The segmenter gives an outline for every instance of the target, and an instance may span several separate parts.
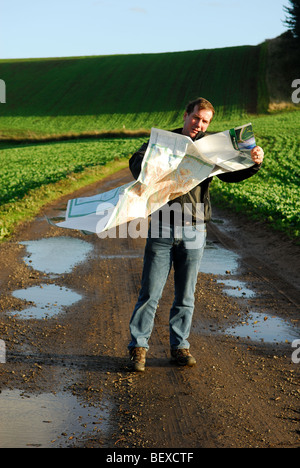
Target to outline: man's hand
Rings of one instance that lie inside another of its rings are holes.
[[[256,164],[260,164],[263,162],[264,156],[264,152],[262,148],[258,146],[256,146],[256,147],[252,149],[251,154],[252,159]]]

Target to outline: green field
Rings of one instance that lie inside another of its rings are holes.
[[[239,184],[223,184],[215,180],[212,188],[213,200],[236,211],[245,213],[252,218],[264,221],[292,237],[299,237],[299,134],[300,112],[296,109],[275,114],[268,113],[269,98],[266,84],[267,46],[263,44],[258,46],[249,46],[173,53],[30,60],[0,60],[0,78],[6,82],[6,104],[0,104],[0,239],[4,239],[11,234],[16,223],[33,217],[47,200],[57,198],[63,193],[71,193],[74,188],[100,178],[98,169],[106,165],[112,168],[116,159],[127,159],[147,137],[133,138],[129,131],[145,130],[147,134],[152,127],[171,129],[182,125],[182,115],[187,101],[201,95],[212,101],[217,109],[216,117],[210,129],[220,131],[252,121],[258,144],[264,147],[266,156],[264,165],[258,176]],[[102,138],[101,133],[115,131],[116,138]],[[122,139],[120,132],[130,133]],[[28,203],[32,206],[28,212],[25,208]],[[54,140],[42,144],[43,139]],[[46,190],[51,186],[51,196]]]
[[[59,59],[0,61],[0,77],[7,83],[7,105],[1,106],[0,131],[10,134],[13,128],[15,133],[34,132],[38,134],[52,134],[126,128],[133,129],[157,127],[166,128],[181,125],[183,109],[187,101],[200,94],[214,101],[220,118],[257,111],[257,78],[264,53],[262,46],[247,46],[233,48],[160,54],[148,54]],[[230,66],[230,80],[224,78],[224,70]]]

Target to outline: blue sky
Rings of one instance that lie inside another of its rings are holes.
[[[29,58],[144,53],[168,52],[243,45],[255,45],[269,38],[274,38],[286,31],[286,27],[281,22],[286,18],[282,7],[289,4],[288,0],[208,0],[40,0],[1,0],[0,35],[0,58]]]

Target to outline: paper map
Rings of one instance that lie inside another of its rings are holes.
[[[143,160],[141,172],[138,180],[104,193],[92,197],[69,200],[64,221],[55,225],[59,227],[84,231],[98,234],[138,218],[146,218],[152,213],[179,196],[187,193],[206,179],[218,174],[246,169],[254,165],[251,156],[251,149],[256,146],[252,125],[248,124],[231,130],[207,136],[195,142],[186,136],[158,129],[152,128],[149,144]]]

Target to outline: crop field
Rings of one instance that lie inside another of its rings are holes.
[[[31,190],[46,184],[58,182],[70,174],[79,173],[85,168],[105,165],[117,159],[127,157],[136,145],[141,145],[143,141],[127,139],[118,139],[96,141],[82,141],[34,145],[2,149],[0,163],[0,196],[1,204],[18,200]]]
[[[0,133],[4,135],[77,133],[83,131],[149,128],[153,126],[166,129],[181,124],[183,112],[186,102],[200,94],[214,101],[220,119],[225,115],[239,115],[257,110],[257,77],[264,50],[261,46],[244,46],[231,48],[160,54],[148,54],[59,59],[23,60],[0,61],[0,76],[7,84],[7,105],[1,106],[0,121]],[[224,71],[230,68],[230,80],[224,78]],[[241,79],[241,69],[246,78]]]
[[[300,115],[297,111],[268,116],[252,118],[253,125],[257,142],[265,150],[265,160],[262,168],[256,176],[239,184],[223,184],[215,178],[212,189],[212,193],[215,200],[222,205],[228,207],[232,210],[246,214],[253,219],[265,221],[274,228],[296,238],[300,235],[300,222],[299,215],[300,211],[299,184],[300,162],[300,136],[299,132],[300,122]]]
[[[294,238],[299,236],[299,136],[300,114],[298,109],[272,114],[267,113],[268,96],[264,79],[266,68],[266,45],[254,46],[175,53],[57,59],[0,61],[0,78],[5,80],[7,88],[7,103],[0,106],[0,241],[9,236],[16,221],[12,212],[25,212],[17,218],[18,222],[29,219],[23,203],[29,193],[32,197],[31,204],[43,196],[46,204],[45,187],[51,187],[51,196],[61,196],[61,184],[55,193],[55,186],[67,180],[70,194],[73,188],[69,181],[74,180],[74,187],[80,177],[89,170],[89,184],[98,178],[97,168],[111,166],[117,158],[126,161],[147,137],[100,138],[102,131],[124,132],[145,129],[148,133],[152,127],[171,129],[181,126],[184,106],[189,99],[202,95],[214,102],[217,114],[209,130],[222,131],[245,123],[252,122],[258,144],[264,148],[266,156],[263,167],[257,176],[239,184],[223,184],[216,178],[212,185],[213,202],[229,207],[232,211],[243,212],[253,219],[260,220]],[[90,135],[95,137],[98,133],[99,139],[75,139]],[[42,143],[43,138],[53,139],[52,143]],[[69,141],[60,141],[68,138],[75,138]],[[35,209],[41,208],[41,201]]]

